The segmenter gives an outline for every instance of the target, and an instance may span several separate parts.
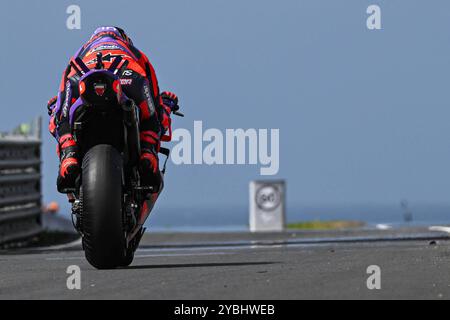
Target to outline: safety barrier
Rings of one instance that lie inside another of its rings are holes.
[[[41,150],[40,127],[40,118],[35,123],[35,132],[23,134],[16,132],[12,134],[0,135],[0,244],[24,240],[40,233],[42,229],[41,222]]]

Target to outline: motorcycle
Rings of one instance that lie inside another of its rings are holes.
[[[164,176],[170,150],[161,147],[160,151],[166,158],[161,173],[160,186],[142,186],[138,168],[141,151],[139,135],[139,109],[134,101],[124,95],[121,88],[120,77],[126,70],[128,61],[119,56],[114,60],[109,68],[105,69],[102,62],[102,54],[98,53],[95,69],[89,69],[79,57],[70,63],[80,77],[79,83],[80,97],[72,106],[70,112],[70,121],[74,137],[80,150],[81,172],[74,189],[65,190],[72,205],[72,220],[75,228],[81,235],[83,248],[87,261],[97,269],[107,269],[129,266],[133,261],[135,252],[145,231],[144,224],[164,187]],[[178,110],[171,110],[174,115],[183,116]]]

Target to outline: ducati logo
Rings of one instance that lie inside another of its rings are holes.
[[[102,83],[95,83],[94,85],[95,93],[99,96],[103,96],[106,90],[106,84]]]

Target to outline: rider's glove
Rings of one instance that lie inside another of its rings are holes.
[[[56,105],[57,100],[57,96],[56,96],[52,98],[48,101],[47,106],[48,114],[51,115],[52,115],[54,109]]]
[[[170,108],[172,112],[175,112],[179,110],[180,109],[178,105],[178,97],[174,93],[166,91],[165,90],[162,94],[161,92],[161,97],[164,104]]]

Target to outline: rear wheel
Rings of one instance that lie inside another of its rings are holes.
[[[101,269],[109,269],[118,267],[122,265],[126,257],[126,249],[125,234],[123,228],[122,201],[122,158],[119,152],[113,147],[109,145],[97,145],[88,151],[83,159],[82,174],[83,210],[82,217],[83,241],[83,245],[88,262],[96,268]]]

